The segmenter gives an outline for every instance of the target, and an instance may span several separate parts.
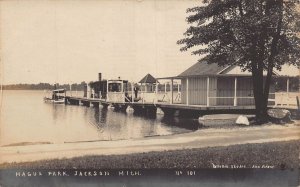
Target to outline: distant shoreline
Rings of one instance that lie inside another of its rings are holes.
[[[81,83],[65,84],[56,84],[56,85],[48,83],[29,84],[12,84],[2,85],[2,90],[46,90],[61,89],[65,89],[69,91],[70,89],[76,91],[83,91],[85,86],[88,83],[82,82]]]
[[[4,91],[5,90],[14,91],[12,90],[23,91],[39,91],[50,90],[54,90],[52,89],[2,89]],[[82,90],[73,90],[65,89],[68,91],[84,91]]]

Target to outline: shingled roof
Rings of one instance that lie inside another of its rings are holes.
[[[228,66],[218,66],[218,64],[214,63],[208,64],[205,60],[201,60],[203,61],[198,62],[177,76],[178,78],[185,77],[209,76],[214,75],[243,75],[241,76],[246,75],[251,76],[251,72],[248,71],[244,72],[240,69],[235,68],[239,66],[234,65]],[[291,77],[295,76],[299,76],[300,70],[300,68],[293,66],[283,65],[281,69],[285,70],[280,72],[275,70],[273,71],[274,75],[281,76],[291,76]],[[266,71],[264,71],[264,75],[266,75]]]
[[[157,81],[152,75],[148,73],[145,77],[140,80],[139,83],[151,83],[152,84],[157,82]]]
[[[195,64],[177,76],[180,77],[198,76],[209,75],[214,75],[218,74],[223,70],[227,68],[223,66],[217,66],[219,65],[215,63],[209,64],[205,61],[200,61]]]

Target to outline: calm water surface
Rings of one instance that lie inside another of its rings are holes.
[[[150,117],[124,113],[125,112],[116,112],[108,109],[67,105],[56,105],[43,103],[44,91],[4,91],[3,95],[0,119],[1,127],[0,145],[7,145],[26,142],[39,143],[43,142],[54,143],[77,142],[84,141],[113,140],[139,138],[147,136],[167,135],[171,134],[188,132],[198,128],[198,121],[191,119],[167,118],[160,115]]]

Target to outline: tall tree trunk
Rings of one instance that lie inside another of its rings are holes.
[[[256,119],[259,119],[260,117],[262,92],[260,87],[261,87],[259,79],[258,61],[256,47],[257,47],[257,43],[254,42],[254,44],[251,49],[252,59],[251,67],[252,73],[253,90],[255,105],[255,111]],[[257,41],[257,38],[253,36],[252,41]]]
[[[266,79],[264,85],[263,101],[264,109],[266,117],[267,117],[268,101],[269,96],[269,92],[271,84],[272,77],[273,71],[273,63],[270,63],[268,69]]]
[[[264,88],[263,81],[263,67],[258,64],[262,62],[257,62],[252,64],[252,75],[253,87],[253,91],[255,102],[255,106],[256,122],[260,124],[266,122],[267,118],[266,117],[266,113],[263,100],[264,100],[264,93],[263,86]]]
[[[264,44],[265,36],[263,32],[259,40],[261,43],[259,51],[259,58],[257,62],[257,66],[255,68],[255,65],[252,69],[253,83],[254,89],[254,93],[256,110],[256,114],[257,122],[260,123],[264,123],[269,120],[268,119],[267,111],[268,107],[268,102],[269,92],[271,84],[273,72],[274,64],[274,59],[277,54],[277,48],[280,36],[281,28],[282,28],[283,8],[283,0],[279,0],[279,16],[278,18],[276,31],[272,38],[272,40],[270,54],[269,58],[267,60],[267,75],[265,81],[263,75],[264,63],[263,56],[265,56],[264,52],[265,48]],[[265,11],[268,13],[268,10]],[[255,71],[253,71],[253,68],[254,68]]]
[[[259,105],[259,112],[257,117],[258,119],[256,120],[260,123],[264,123],[268,121],[267,116],[267,106],[265,101],[265,97],[264,93],[265,89],[265,85],[263,71],[263,60],[261,60],[258,65],[259,66],[258,71],[259,71],[258,76],[259,92],[259,96],[258,96],[260,101]]]
[[[259,81],[258,79],[259,87],[259,100],[260,100],[258,113],[257,117],[257,121],[260,123],[264,123],[268,121],[267,112],[267,103],[268,97],[265,97],[266,85],[266,83],[264,79],[264,58],[266,50],[265,47],[265,43],[267,39],[267,35],[266,26],[265,24],[263,27],[264,28],[259,37],[258,60],[258,71]],[[268,90],[270,89],[268,88],[267,88]]]
[[[279,15],[277,23],[276,33],[273,35],[272,40],[271,46],[270,55],[267,62],[267,76],[265,81],[263,97],[263,102],[265,114],[267,117],[267,112],[268,102],[269,92],[272,80],[273,71],[274,65],[274,59],[278,52],[277,48],[280,36],[280,33],[282,28],[283,10],[283,0],[280,0],[279,3]]]

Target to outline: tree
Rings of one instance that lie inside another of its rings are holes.
[[[203,6],[190,8],[186,12],[190,14],[187,18],[187,22],[191,25],[184,34],[185,38],[176,43],[184,45],[180,51],[186,51],[191,48],[197,48],[191,53],[194,55],[206,55],[205,58],[208,63],[217,63],[221,66],[236,65],[240,66],[243,71],[248,71],[252,72],[253,89],[256,111],[256,117],[259,122],[265,122],[267,119],[267,110],[269,90],[274,69],[281,70],[281,66],[285,63],[299,65],[300,49],[299,45],[300,41],[296,34],[300,31],[300,17],[297,9],[298,1],[276,0],[203,0]],[[267,74],[264,78],[263,72],[266,70]]]

